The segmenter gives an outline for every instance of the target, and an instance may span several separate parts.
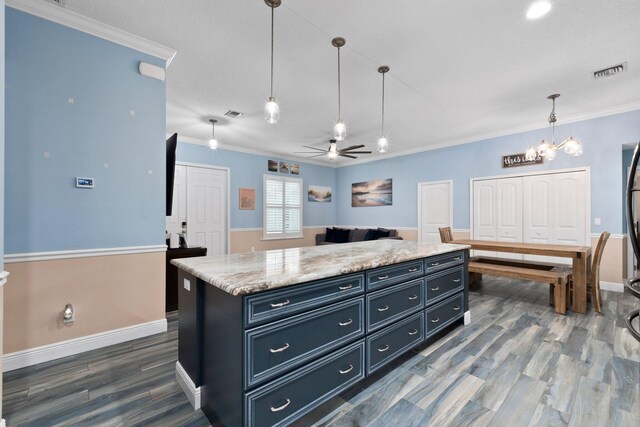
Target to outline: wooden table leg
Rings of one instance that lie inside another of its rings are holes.
[[[583,253],[577,253],[573,259],[573,285],[572,308],[575,313],[586,313],[587,309],[587,297],[586,286],[588,274],[588,268],[591,256]]]

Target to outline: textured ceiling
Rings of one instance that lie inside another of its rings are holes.
[[[269,93],[270,10],[262,0],[68,0],[67,8],[177,50],[177,54],[167,71],[167,132],[205,140],[210,136],[209,117],[220,120],[215,133],[221,144],[286,154],[302,150],[302,145],[326,146],[337,116],[336,49],[330,45],[334,36],[346,37],[347,45],[342,50],[343,116],[349,135],[341,145],[364,144],[373,151],[380,131],[381,78],[377,71],[379,64],[392,67],[386,82],[386,132],[391,146],[387,156],[545,126],[550,107],[547,94],[562,93],[557,106],[558,123],[640,107],[640,2],[636,0],[555,0],[550,14],[532,22],[524,17],[531,0],[392,0],[285,0],[276,13],[275,94],[281,109],[281,120],[276,126],[264,123],[262,109]],[[627,61],[629,71],[616,76],[594,81],[591,71]],[[222,116],[228,108],[246,113],[241,119],[230,119]],[[361,157],[379,158],[384,155],[376,154]]]

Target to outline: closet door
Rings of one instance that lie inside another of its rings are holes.
[[[563,173],[554,175],[554,204],[556,208],[552,213],[555,229],[554,231],[555,239],[554,243],[560,244],[586,246],[586,227],[587,223],[586,212],[586,177],[584,172],[574,172],[572,173]]]
[[[535,175],[523,177],[523,241],[532,243],[553,244],[555,239],[554,233],[555,225],[553,222],[555,218],[553,214],[555,209],[554,184],[554,180],[552,175]],[[556,258],[529,255],[525,255],[524,260],[548,262],[555,262]]]
[[[497,240],[497,222],[496,203],[497,198],[496,191],[496,180],[483,180],[474,182],[473,211],[473,234],[472,238],[475,240]],[[477,251],[472,251],[474,256],[488,256],[495,257],[497,253],[486,251]]]
[[[522,211],[523,207],[522,182],[522,177],[495,179],[496,185],[496,240],[508,242],[523,242],[523,224]],[[524,259],[522,254],[499,253],[498,257],[519,260]]]
[[[227,246],[227,171],[212,168],[190,167],[187,170],[187,234],[188,244],[194,246],[202,246],[207,248],[207,256],[225,254]]]

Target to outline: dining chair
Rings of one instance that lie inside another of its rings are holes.
[[[443,227],[438,229],[442,243],[447,243],[452,241],[453,239],[452,232],[450,227]]]

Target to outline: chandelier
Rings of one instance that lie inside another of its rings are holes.
[[[555,144],[555,124],[557,120],[555,113],[555,101],[561,94],[553,94],[546,97],[552,101],[553,107],[548,119],[549,124],[552,126],[552,138],[550,143],[543,139],[537,146],[530,146],[525,155],[525,159],[529,161],[533,161],[539,156],[544,158],[550,161],[555,159],[557,152],[562,149],[568,154],[574,156],[579,156],[583,153],[582,144],[571,136],[565,139],[559,144]]]

